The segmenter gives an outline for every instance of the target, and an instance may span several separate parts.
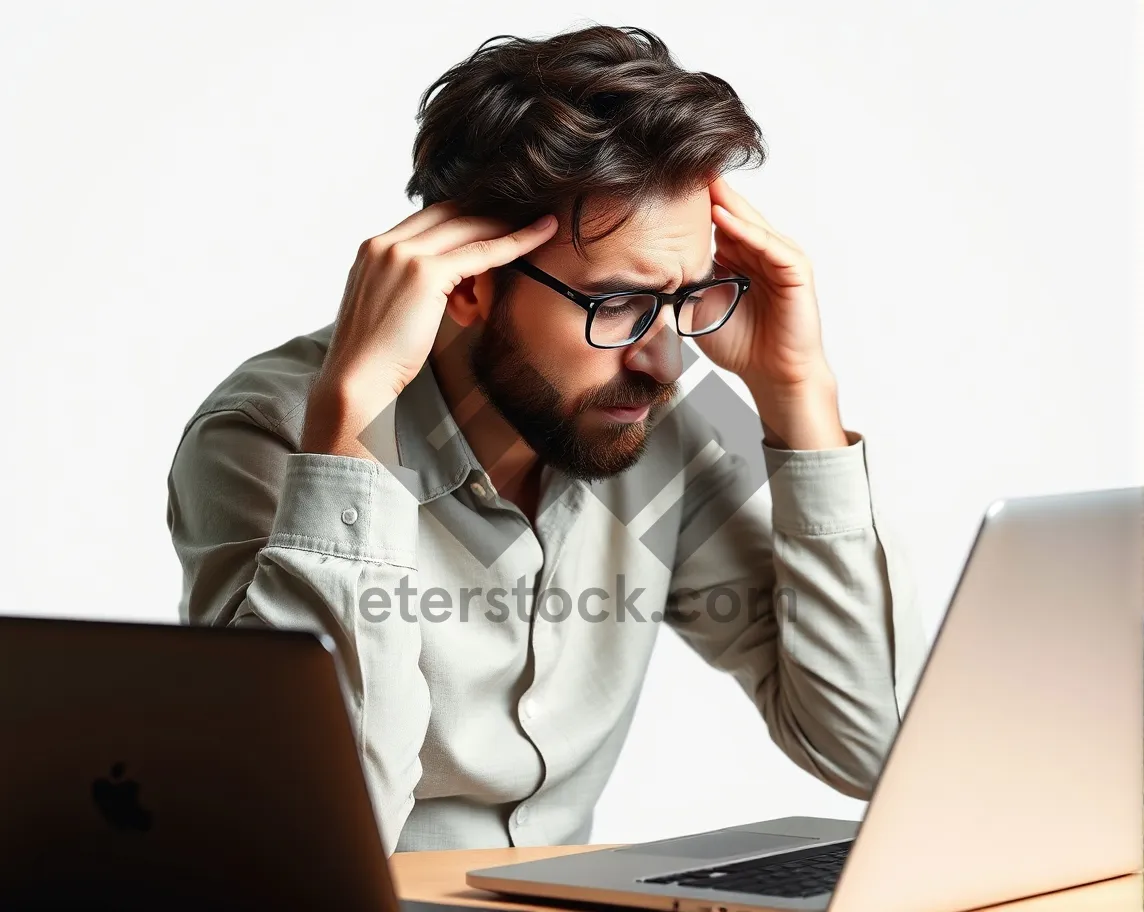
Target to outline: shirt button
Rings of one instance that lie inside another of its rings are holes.
[[[515,816],[517,824],[522,825],[526,823],[529,817],[530,810],[527,804],[520,804],[515,812]]]
[[[341,517],[342,521],[347,525],[351,525],[355,523],[358,517],[357,511],[353,507],[342,510]]]
[[[471,486],[471,491],[479,497],[483,499],[486,495],[486,490],[483,485],[475,481]]]
[[[521,713],[526,718],[531,718],[536,715],[537,709],[537,704],[535,700],[531,698],[526,698],[521,704]]]

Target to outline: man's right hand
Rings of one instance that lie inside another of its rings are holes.
[[[348,278],[327,355],[310,391],[301,443],[301,451],[373,458],[358,439],[364,429],[392,402],[423,367],[439,329],[449,295],[463,279],[503,265],[543,244],[555,234],[557,222],[551,215],[517,231],[509,232],[511,226],[499,219],[461,215],[455,204],[446,200],[416,212],[386,232],[362,242]]]

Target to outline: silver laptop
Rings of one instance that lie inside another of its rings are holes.
[[[397,901],[338,679],[331,643],[302,632],[224,629],[0,617],[0,909],[370,910],[380,912],[441,912],[441,905]]]
[[[1140,871],[1144,836],[1144,488],[1132,488],[998,501],[989,507],[862,822],[792,816],[698,835],[469,872],[467,882],[474,887],[526,896],[588,901],[681,912],[746,912],[793,909],[843,912],[954,912]]]

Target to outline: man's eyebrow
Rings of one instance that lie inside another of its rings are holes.
[[[662,282],[660,288],[655,288],[645,285],[640,285],[642,280],[629,274],[615,273],[597,281],[581,286],[581,290],[591,295],[596,295],[624,291],[638,291],[653,292],[662,290]],[[708,281],[714,278],[717,266],[713,260],[705,275],[692,282],[684,282],[683,287]]]

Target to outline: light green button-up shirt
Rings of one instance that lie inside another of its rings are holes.
[[[793,762],[847,795],[868,799],[926,655],[922,625],[896,551],[887,545],[868,485],[866,440],[848,431],[849,447],[820,451],[781,451],[762,445],[759,419],[733,422],[753,443],[758,465],[722,447],[729,437],[708,419],[710,400],[691,393],[656,423],[646,455],[633,469],[605,481],[587,484],[546,467],[536,525],[498,494],[456,425],[427,365],[371,429],[370,449],[381,461],[298,452],[309,387],[328,347],[332,325],[246,360],[209,395],[186,425],[169,474],[168,526],[184,573],[180,616],[191,623],[306,628],[330,634],[340,654],[347,703],[387,851],[588,842],[594,808],[629,729],[656,636],[666,623],[712,665],[733,675],[757,707],[773,739]]]

